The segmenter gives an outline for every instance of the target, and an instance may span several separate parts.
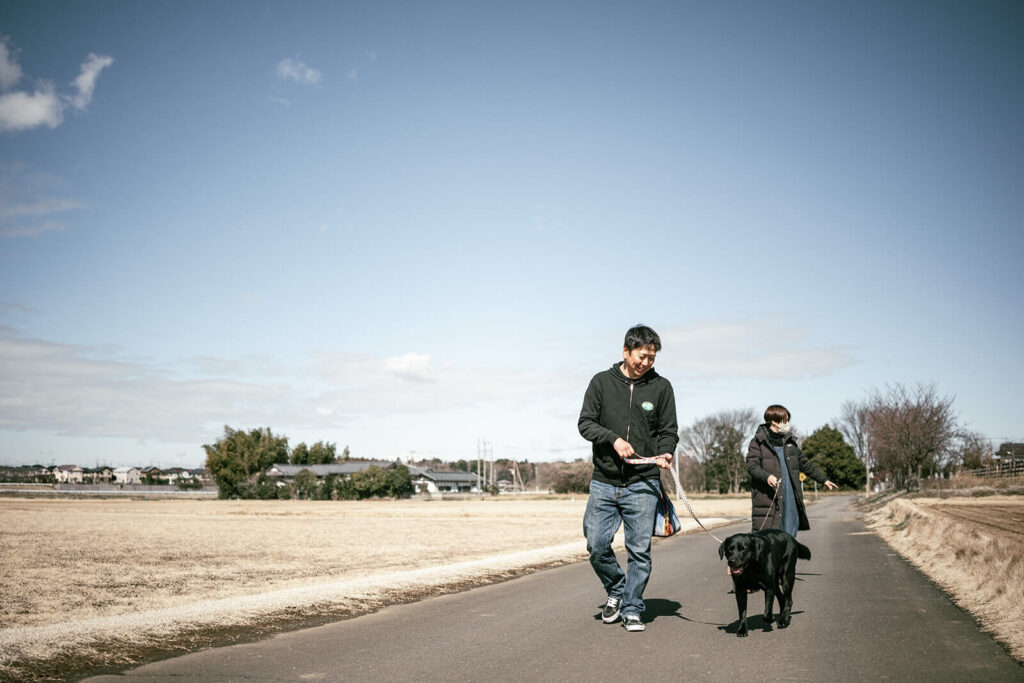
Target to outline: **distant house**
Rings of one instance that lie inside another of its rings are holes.
[[[374,466],[384,469],[391,469],[401,463],[382,461],[351,461],[342,463],[306,465],[274,464],[266,472],[266,476],[277,481],[279,485],[291,484],[298,473],[306,469],[320,479],[330,475],[338,475],[346,478],[357,472],[359,472]]]
[[[213,479],[209,470],[205,468],[196,468],[192,469],[186,470],[193,479],[203,483],[213,482]]]
[[[113,470],[113,482],[120,484],[137,484],[141,483],[141,473],[139,469],[135,467],[119,467]]]
[[[431,469],[408,465],[414,489],[418,492],[440,493],[451,492],[468,493],[480,491],[478,475],[474,473],[464,472],[438,472]]]
[[[140,479],[143,483],[150,484],[162,484],[167,483],[165,475],[163,470],[155,466],[148,466],[140,469]]]
[[[178,467],[175,467],[164,470],[164,476],[167,480],[168,484],[173,485],[182,484],[191,482],[194,478],[191,472],[186,469]]]
[[[19,483],[52,483],[55,481],[53,473],[51,469],[40,465],[34,465],[30,466],[0,466],[0,481],[4,482]]]
[[[94,468],[85,468],[83,475],[84,482],[92,484],[106,484],[111,482],[113,478],[113,470],[109,467],[98,467]]]
[[[84,479],[84,470],[80,466],[74,465],[62,465],[54,467],[52,471],[54,479],[57,483],[83,483]]]

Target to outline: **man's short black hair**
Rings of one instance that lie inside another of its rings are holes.
[[[639,348],[653,346],[656,352],[661,351],[661,343],[659,335],[650,327],[643,325],[636,325],[628,330],[625,336],[624,343],[624,348],[628,351],[632,351]]]

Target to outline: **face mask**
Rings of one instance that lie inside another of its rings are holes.
[[[784,435],[789,434],[791,428],[789,422],[785,423],[776,423],[773,425],[777,431],[777,433]]]

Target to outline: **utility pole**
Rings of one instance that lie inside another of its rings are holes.
[[[493,452],[492,445],[488,442],[484,442],[485,471],[486,477],[485,477],[487,486],[493,485]]]

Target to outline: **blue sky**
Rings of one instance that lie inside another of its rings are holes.
[[[995,441],[1024,439],[1020,398],[1024,235],[1024,6],[1016,2],[84,2],[6,2],[0,11],[0,463],[199,465],[224,428],[270,427],[294,443],[327,440],[364,457],[474,458],[479,440],[491,442],[494,456],[550,460],[588,456],[575,422],[588,378],[621,358],[622,333],[635,322],[651,324],[664,338],[656,368],[673,382],[682,425],[719,410],[784,403],[805,434],[837,416],[841,404],[892,382],[930,383],[954,401],[962,423]]]

